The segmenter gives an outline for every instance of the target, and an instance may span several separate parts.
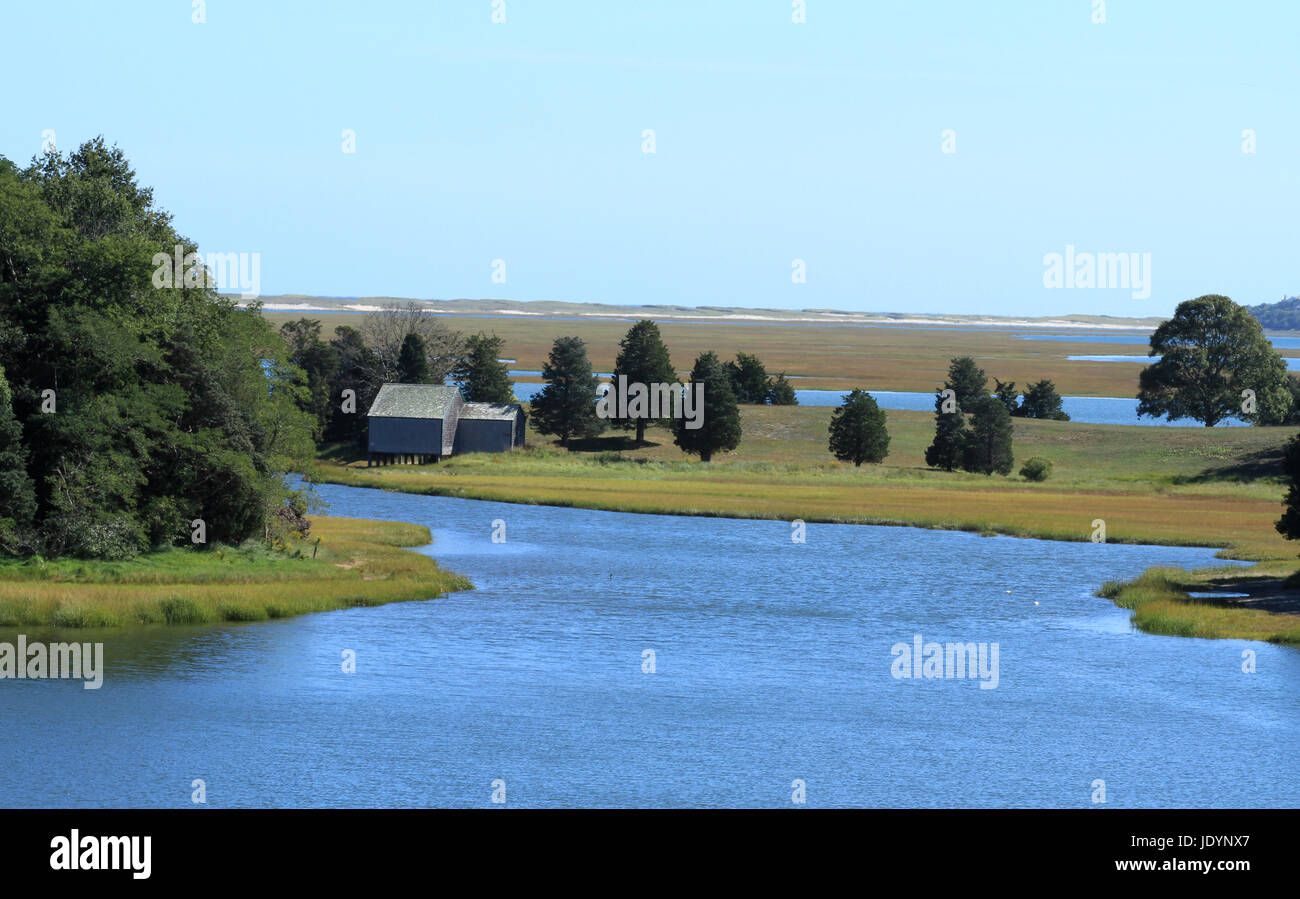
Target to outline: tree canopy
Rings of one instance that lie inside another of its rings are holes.
[[[1292,405],[1291,393],[1287,385],[1285,363],[1266,338],[1258,321],[1243,307],[1222,295],[1206,295],[1179,304],[1173,317],[1161,324],[1151,336],[1149,355],[1162,357],[1141,372],[1138,415],[1163,416],[1171,420],[1190,418],[1210,427],[1231,416],[1257,421],[1284,418]]]
[[[151,190],[139,186],[124,153],[96,137],[66,157],[50,151],[22,170],[0,157],[0,360],[8,385],[0,410],[0,478],[19,492],[0,508],[5,550],[124,559],[152,547],[189,542],[191,520],[203,519],[208,541],[232,543],[268,534],[294,497],[284,474],[311,463],[313,423],[305,375],[291,360],[288,345],[264,320],[256,303],[242,309],[204,284],[176,278],[174,286],[154,286],[155,254],[194,253],[197,247],[173,229],[169,214],[154,206]]]
[[[650,388],[657,384],[677,384],[677,376],[667,348],[664,344],[657,324],[650,320],[642,320],[635,323],[620,341],[620,349],[612,374],[610,393],[610,401],[614,410],[620,406],[617,394],[620,375],[625,377],[628,385],[640,383]],[[615,426],[625,430],[635,428],[637,444],[643,443],[645,430],[649,420],[642,417],[611,420]],[[718,365],[723,377],[728,377],[726,369]]]
[[[598,434],[606,427],[606,421],[597,415],[595,405],[599,388],[599,379],[594,376],[584,340],[576,336],[560,337],[555,340],[542,372],[546,385],[531,401],[530,408],[535,429],[540,433],[558,435],[562,446],[567,446],[571,437],[590,437]]]
[[[489,336],[481,333],[467,338],[465,356],[455,364],[453,376],[462,389],[466,401],[486,403],[515,403],[513,380],[509,376],[508,365],[500,360],[505,340],[495,335]]]
[[[890,439],[886,429],[886,416],[869,392],[859,389],[854,389],[844,397],[842,405],[833,411],[829,428],[829,450],[840,461],[852,461],[856,467],[864,462],[879,463],[887,456]]]
[[[674,419],[675,444],[685,452],[699,455],[702,462],[709,462],[716,452],[734,449],[739,444],[742,432],[740,414],[727,370],[712,350],[697,356],[686,390],[694,392],[696,384],[703,384],[703,407],[694,411],[702,417],[702,426],[690,429],[687,418]]]

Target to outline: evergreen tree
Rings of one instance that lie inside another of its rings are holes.
[[[510,379],[507,364],[499,361],[505,341],[496,335],[488,336],[481,333],[466,339],[466,355],[457,365],[454,378],[461,387],[466,401],[486,403],[515,403],[513,392],[514,382]]]
[[[969,432],[964,415],[959,409],[949,412],[944,412],[945,398],[940,393],[936,399],[936,430],[934,440],[925,453],[926,464],[931,467],[951,471],[961,467],[964,459]]]
[[[954,390],[959,409],[965,412],[972,411],[975,404],[988,395],[987,378],[983,369],[979,368],[971,356],[951,359],[945,388]]]
[[[1275,524],[1276,530],[1287,540],[1300,539],[1300,433],[1286,441],[1283,463],[1283,470],[1288,480],[1288,488],[1284,503],[1283,515]]]
[[[336,354],[337,364],[330,386],[330,417],[325,436],[326,440],[352,442],[360,452],[365,450],[368,436],[368,411],[384,381],[382,367],[375,353],[367,346],[361,333],[350,326],[339,326],[329,344]],[[346,391],[352,391],[348,402]]]
[[[1069,416],[1063,410],[1062,401],[1052,381],[1045,379],[1041,381],[1031,383],[1027,386],[1022,406],[1013,414],[1030,418],[1069,421]]]
[[[966,470],[988,475],[994,473],[1005,475],[1009,473],[1013,466],[1012,439],[1013,425],[1010,414],[1003,403],[990,396],[976,405],[971,417],[970,433],[965,442],[962,467]]]
[[[769,391],[767,373],[761,361],[757,356],[739,351],[735,361],[726,363],[726,367],[737,402],[743,404],[763,404],[767,402]]]
[[[427,384],[432,382],[429,368],[426,345],[422,336],[415,332],[409,332],[404,339],[398,356],[398,379],[401,384]]]
[[[30,547],[32,535],[30,530],[36,510],[35,490],[26,470],[27,454],[21,442],[22,425],[13,415],[11,390],[3,368],[0,366],[0,552],[16,554]]]
[[[688,419],[674,419],[675,444],[685,452],[699,455],[702,462],[709,462],[715,452],[733,450],[740,442],[742,432],[739,408],[731,387],[731,380],[725,367],[711,350],[697,357],[686,389],[694,394],[696,384],[703,384],[703,406],[694,410],[702,419],[701,426],[693,429],[687,427]]]
[[[570,437],[590,437],[598,434],[606,427],[606,421],[596,415],[596,404],[600,381],[594,376],[584,341],[578,337],[560,337],[555,340],[542,373],[547,384],[532,401],[530,407],[535,429],[540,433],[558,435],[562,446],[567,447]]]
[[[1014,382],[1003,382],[995,378],[995,386],[994,395],[996,399],[1004,404],[1011,415],[1017,415],[1021,414],[1019,407],[1019,396]]]
[[[769,381],[767,402],[772,405],[799,405],[794,388],[787,379],[785,373],[783,372]]]
[[[851,461],[858,467],[864,462],[879,463],[888,455],[889,437],[886,428],[886,416],[869,392],[855,388],[844,399],[842,405],[833,412],[829,429],[829,449],[840,461]]]
[[[624,376],[628,385],[639,383],[651,388],[656,384],[677,384],[677,376],[668,351],[662,340],[658,326],[652,320],[642,320],[634,324],[620,342],[620,349],[612,374],[609,398],[613,408],[617,409],[620,403],[617,394],[620,376]],[[635,429],[637,445],[643,443],[645,430],[649,420],[644,418],[613,419],[616,426],[623,429]],[[727,370],[721,369],[725,377]]]

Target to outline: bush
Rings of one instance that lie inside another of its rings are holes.
[[[1020,475],[1027,480],[1034,481],[1044,481],[1052,474],[1053,466],[1050,461],[1039,457],[1031,457],[1024,464],[1020,470]]]

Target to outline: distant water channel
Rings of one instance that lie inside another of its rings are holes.
[[[1266,644],[1156,637],[1132,631],[1128,613],[1091,594],[1104,579],[1132,577],[1152,564],[1213,565],[1212,550],[1021,540],[904,528],[809,524],[804,544],[791,543],[789,523],[640,515],[471,501],[325,486],[332,514],[425,523],[435,532],[431,556],[472,578],[479,589],[431,601],[353,609],[248,625],[61,635],[106,641],[107,675],[98,692],[69,681],[0,681],[0,806],[190,807],[191,782],[203,778],[209,806],[492,806],[493,781],[504,781],[508,806],[680,806],[789,808],[795,780],[805,782],[808,806],[1091,806],[1092,783],[1104,779],[1109,807],[1296,806],[1300,801],[1300,652]],[[916,638],[998,646],[996,688],[988,678],[894,678],[894,647]],[[1257,652],[1257,674],[1241,672],[1242,650]],[[356,652],[356,674],[339,670],[343,650]],[[506,523],[507,543],[491,543],[492,522]]]

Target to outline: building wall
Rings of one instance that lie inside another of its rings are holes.
[[[369,452],[377,453],[442,455],[442,419],[417,419],[370,417],[369,422]]]
[[[513,429],[511,420],[478,420],[461,418],[458,423],[455,437],[454,452],[458,454],[472,452],[505,452],[512,448]]]

